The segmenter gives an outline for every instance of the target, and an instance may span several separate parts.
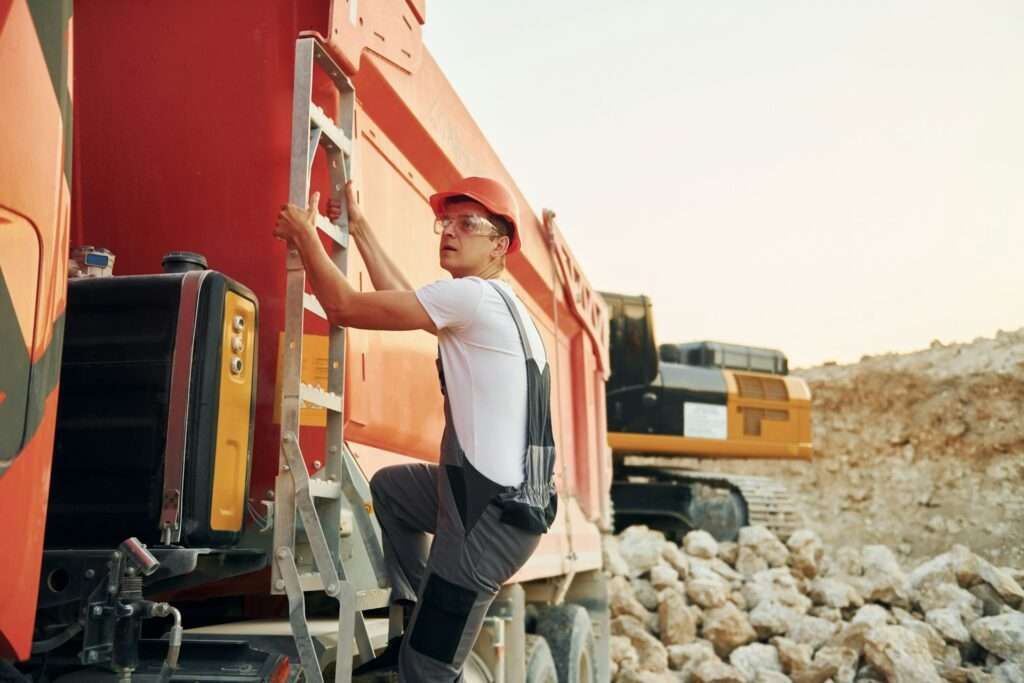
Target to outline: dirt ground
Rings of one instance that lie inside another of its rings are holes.
[[[891,546],[904,564],[939,554],[959,542],[997,565],[1024,567],[1024,329],[965,344],[946,345],[936,342],[922,352],[867,357],[852,365],[826,365],[793,372],[809,381],[813,394],[812,415],[815,456],[811,462],[745,462],[702,464],[702,468],[773,476],[785,480],[794,495],[807,524],[832,548],[880,543]]]

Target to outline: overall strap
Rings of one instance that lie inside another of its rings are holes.
[[[526,360],[530,360],[535,358],[530,340],[523,321],[519,312],[518,308],[507,293],[493,281],[488,281],[488,284],[497,292],[504,302],[513,318],[517,329]]]

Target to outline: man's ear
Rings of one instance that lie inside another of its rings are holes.
[[[506,236],[501,236],[496,240],[495,247],[496,255],[501,256],[507,255],[510,244],[510,237]]]

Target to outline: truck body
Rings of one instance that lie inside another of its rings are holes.
[[[25,585],[17,601],[0,602],[1,657],[27,658],[37,600],[62,605],[46,613],[50,636],[79,617],[69,605],[93,603],[54,579],[116,549],[114,538],[133,530],[164,568],[146,579],[145,599],[157,589],[168,604],[194,606],[203,626],[234,634],[283,613],[283,588],[272,585],[270,524],[281,521],[282,444],[282,375],[286,361],[286,247],[269,231],[289,191],[297,39],[313,39],[339,74],[316,74],[311,99],[336,122],[347,117],[332,79],[347,79],[355,93],[346,171],[355,182],[360,206],[395,261],[415,285],[442,278],[427,197],[463,175],[491,176],[511,186],[519,204],[523,251],[509,259],[508,276],[541,331],[553,371],[552,412],[557,450],[558,517],[530,562],[510,581],[510,595],[554,608],[584,593],[602,640],[601,534],[610,521],[611,459],[606,437],[604,386],[607,368],[607,314],[548,215],[536,216],[421,40],[427,10],[422,0],[365,3],[319,0],[164,3],[119,0],[68,6],[60,45],[73,45],[74,151],[71,176],[58,173],[64,150],[60,98],[47,98],[46,146],[29,148],[28,122],[43,125],[31,101],[5,96],[2,132],[26,149],[15,158],[5,144],[0,169],[0,205],[49,229],[36,279],[47,308],[30,309],[11,282],[34,254],[4,225],[0,263],[18,315],[0,318],[5,336],[17,331],[33,358],[59,358],[67,248],[95,245],[114,255],[112,284],[73,282],[66,375],[77,383],[60,404],[65,425],[58,424],[55,373],[35,439],[18,445],[0,482],[4,550],[23,564],[6,566],[1,580]],[[375,526],[364,526],[365,483],[381,466],[417,460],[436,461],[444,416],[435,366],[436,340],[424,332],[331,331],[326,321],[308,314],[302,328],[302,383],[325,389],[343,370],[344,451],[354,491],[341,512],[336,559],[359,591],[360,611],[383,609],[387,595],[372,558]],[[18,92],[53,91],[39,58],[55,39],[25,24],[32,3],[15,0],[0,8],[1,59],[24,52],[35,61],[0,64],[3,75],[19,73]],[[324,410],[305,403],[299,414],[301,451],[309,476],[326,488],[324,453],[335,447]],[[129,400],[96,414],[101,397],[148,383],[144,401],[159,424],[156,447],[133,446],[123,424],[139,420]],[[214,360],[192,354],[188,409],[176,407],[176,367],[186,338]],[[311,188],[336,197],[340,190],[323,155],[312,160]],[[192,265],[177,273],[159,274],[165,254],[184,251],[202,254],[210,268]],[[176,508],[183,531],[167,535],[168,495],[202,497],[206,507]],[[42,169],[30,186],[49,203],[40,210],[21,194],[27,158]],[[346,253],[348,279],[363,291],[372,286],[356,249]],[[54,432],[58,433],[45,558],[40,562]],[[110,508],[131,492],[149,514],[111,515]],[[167,580],[167,568],[187,550],[198,568]],[[155,380],[125,361],[144,345]],[[521,603],[510,643],[521,659],[525,650]],[[343,335],[343,369],[328,358],[328,337]],[[189,286],[199,287],[185,338],[181,333]],[[168,463],[164,456],[178,438],[186,463]],[[166,485],[172,466],[180,467],[186,492]],[[230,608],[231,619],[202,612],[210,600]],[[169,303],[141,316],[149,296]],[[511,657],[499,665],[520,672],[526,664]],[[127,471],[151,454],[145,475]],[[188,517],[190,508],[206,510],[191,528]],[[95,648],[98,665],[108,651]],[[322,597],[323,584],[307,590]]]

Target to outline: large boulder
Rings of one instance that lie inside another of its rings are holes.
[[[1000,664],[992,669],[992,679],[994,683],[1024,683],[1024,665],[1008,661]]]
[[[732,651],[738,647],[754,641],[757,635],[747,618],[740,610],[730,603],[725,605],[705,612],[702,633],[703,637],[712,643],[717,654],[721,657],[727,657]]]
[[[819,664],[812,664],[807,668],[797,673],[792,674],[791,679],[794,683],[833,683],[833,677],[838,668],[833,664]]]
[[[631,583],[632,592],[637,601],[648,611],[656,611],[660,602],[660,591],[653,586],[650,581],[643,579],[634,579]]]
[[[824,557],[824,546],[820,537],[814,532],[808,529],[800,529],[791,534],[787,540],[786,544],[790,552],[790,560],[791,566],[805,577],[812,578],[817,576]]]
[[[707,660],[701,663],[694,671],[691,680],[695,683],[747,683],[746,678],[738,670],[716,658],[712,660]]]
[[[765,639],[777,635],[785,634],[802,615],[798,610],[772,601],[761,601],[749,614],[749,621],[757,633],[759,639]]]
[[[607,582],[610,617],[627,616],[633,617],[642,623],[646,623],[649,613],[642,603],[635,597],[632,587],[628,581],[623,576],[615,576]]]
[[[909,605],[909,589],[907,579],[892,551],[884,545],[870,545],[864,547],[861,554],[861,561],[863,568],[863,575],[853,580],[864,600],[905,607]]]
[[[1024,665],[1024,613],[1012,611],[996,616],[977,619],[968,627],[972,638],[987,651],[1017,664]]]
[[[779,656],[783,671],[791,676],[805,670],[811,665],[813,652],[812,648],[804,643],[797,643],[785,637],[776,637],[771,639],[771,644],[775,646]]]
[[[613,536],[605,536],[602,541],[602,546],[603,568],[605,572],[614,576],[628,576],[630,573],[630,568],[620,553],[619,548],[618,539]]]
[[[738,543],[730,541],[718,543],[718,558],[722,560],[731,566],[735,566],[736,561],[738,557],[738,551],[739,547]]]
[[[763,526],[756,525],[740,528],[738,540],[741,554],[744,548],[747,548],[763,559],[771,567],[784,567],[789,561],[789,549],[769,530]]]
[[[757,554],[755,550],[749,547],[741,546],[738,551],[737,558],[735,564],[736,571],[745,577],[750,577],[769,568],[769,564],[764,558]]]
[[[658,609],[659,632],[662,643],[666,645],[683,645],[695,641],[697,633],[697,617],[696,610],[688,605],[682,595],[673,590],[667,590],[662,595],[662,599]]]
[[[859,607],[863,605],[863,600],[857,591],[847,583],[833,578],[819,578],[811,582],[808,593],[812,600],[818,605],[843,609],[849,607]]]
[[[686,595],[694,603],[704,608],[711,608],[720,607],[726,604],[730,591],[729,585],[722,579],[716,576],[700,576],[689,579],[686,584]]]
[[[743,585],[742,593],[746,601],[748,609],[754,609],[761,601],[775,602],[795,609],[801,613],[805,613],[812,605],[812,601],[802,593],[800,584],[785,567],[758,572]]]
[[[1024,590],[1012,574],[1004,569],[998,568],[961,545],[955,545],[951,550],[922,564],[912,571],[908,578],[911,588],[916,590],[929,584],[940,583],[954,583],[963,588],[970,588],[983,583],[993,589],[1007,605],[1018,608],[1024,605]]]
[[[983,612],[982,616],[995,616],[1003,612],[1008,605],[1002,596],[989,585],[983,583],[971,587],[967,590],[980,601],[983,607]]]
[[[667,541],[662,545],[662,557],[678,574],[681,579],[686,579],[689,575],[690,562],[686,554],[674,543]]]
[[[835,683],[853,683],[858,669],[859,655],[856,651],[846,647],[824,646],[815,653],[811,668],[830,669],[834,672],[830,676]]]
[[[929,582],[913,591],[913,601],[923,613],[938,609],[950,608],[955,609],[966,623],[970,623],[981,616],[984,611],[984,603],[970,592],[953,583]]]
[[[836,624],[827,620],[803,614],[790,628],[786,633],[786,637],[798,643],[804,643],[810,645],[813,651],[831,639],[836,633],[838,629]]]
[[[712,559],[716,557],[718,552],[718,543],[708,532],[701,530],[696,530],[688,532],[683,540],[683,546],[688,554],[695,557],[707,559]]]
[[[731,582],[741,582],[745,577],[737,571],[731,566],[720,558],[717,557],[709,560],[696,558],[695,562],[702,565],[724,579]]]
[[[758,671],[772,671],[782,673],[782,668],[778,653],[775,647],[760,643],[752,643],[735,649],[729,656],[729,663],[744,675],[745,679],[749,682],[753,681]]]
[[[915,633],[901,626],[881,626],[871,630],[866,636],[864,655],[868,662],[884,674],[888,683],[942,683],[926,641]]]
[[[679,574],[675,569],[665,564],[658,564],[650,569],[650,582],[654,588],[659,590],[675,586],[679,581]]]
[[[653,637],[639,621],[629,616],[622,616],[612,619],[610,626],[611,634],[628,638],[636,652],[639,660],[638,668],[656,673],[666,671],[668,667],[668,660],[667,651],[660,641]]]
[[[934,627],[928,623],[911,618],[900,621],[899,625],[912,631],[923,638],[927,644],[933,658],[938,661],[942,660],[946,654],[947,646],[946,641],[942,634]]]
[[[670,672],[656,672],[628,667],[622,668],[615,679],[615,683],[678,683],[677,678]]]
[[[945,553],[922,563],[915,568],[907,575],[908,585],[911,590],[915,591],[926,585],[940,583],[951,583],[958,584],[957,576],[953,566],[953,559],[949,553]]]
[[[829,565],[828,574],[833,575],[852,577],[858,577],[862,575],[864,570],[861,553],[854,548],[846,547],[842,547],[835,552]]]
[[[954,607],[929,610],[925,615],[927,623],[936,629],[946,641],[956,645],[965,645],[970,642],[971,636],[963,622],[961,615]]]
[[[884,608],[879,605],[873,604],[867,604],[858,609],[850,623],[856,624],[863,623],[871,625],[872,627],[886,625],[889,621],[890,615]]]
[[[620,669],[624,668],[637,668],[639,662],[639,658],[636,651],[628,637],[619,635],[612,635],[609,640],[609,652],[611,661]]]
[[[969,588],[980,583],[985,583],[995,590],[1011,607],[1018,608],[1024,606],[1024,590],[1009,572],[994,566],[986,560],[976,555],[963,546],[956,544],[948,554],[959,583],[962,587]]]
[[[854,651],[859,655],[863,654],[864,644],[867,633],[875,627],[871,624],[863,622],[858,623],[849,623],[842,626],[837,633],[827,644],[828,646],[849,648]],[[944,648],[944,642],[939,635],[940,653],[943,646]]]
[[[753,680],[753,683],[791,683],[791,679],[784,674],[778,672],[761,670],[763,671],[758,671]]]
[[[648,571],[662,561],[662,548],[665,542],[664,534],[658,531],[654,531],[643,525],[630,526],[618,536],[618,551],[628,566],[631,576],[638,576]]]
[[[667,647],[670,669],[683,672],[684,676],[689,675],[702,662],[709,659],[717,659],[713,646],[707,640],[698,640],[684,645],[671,645]]]

